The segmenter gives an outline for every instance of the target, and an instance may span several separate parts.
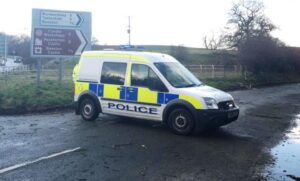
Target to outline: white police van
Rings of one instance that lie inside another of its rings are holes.
[[[167,123],[172,130],[177,134],[186,135],[194,131],[202,131],[207,129],[224,125],[236,120],[239,114],[239,109],[235,104],[231,95],[222,91],[203,84],[194,75],[175,59],[168,55],[159,53],[139,52],[105,51],[87,51],[82,54],[78,65],[74,68],[73,77],[75,85],[75,93],[74,97],[76,114],[81,114],[83,119],[88,121],[96,119],[99,113],[103,113],[136,118],[152,120]]]

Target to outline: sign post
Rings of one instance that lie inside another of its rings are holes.
[[[0,57],[3,57],[5,60],[7,56],[7,37],[4,33],[0,33]]]
[[[41,59],[37,59],[37,85],[41,84],[40,83],[41,67]]]
[[[56,10],[38,9],[32,9],[32,25],[31,48],[31,56],[37,58],[58,58],[60,62],[59,75],[59,83],[62,80],[63,58],[71,58],[80,56],[83,51],[91,49],[91,12],[67,11]]]
[[[59,82],[61,85],[63,77],[64,73],[63,75],[64,71],[63,73],[64,68],[63,61],[61,57],[59,60]]]

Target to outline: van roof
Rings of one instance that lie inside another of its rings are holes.
[[[110,57],[129,58],[130,56],[131,60],[132,61],[136,61],[140,62],[142,61],[146,63],[146,62],[150,63],[149,62],[174,62],[178,61],[169,55],[161,53],[147,52],[129,51],[86,51],[82,53],[82,56],[96,56],[94,57],[101,56]]]

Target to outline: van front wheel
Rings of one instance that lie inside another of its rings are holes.
[[[179,108],[181,109],[176,109],[171,112],[168,118],[168,124],[169,126],[175,134],[183,135],[187,135],[191,133],[193,131],[195,123],[194,125],[194,123],[193,116],[185,109],[183,109]]]
[[[81,101],[80,106],[80,113],[82,118],[87,121],[92,121],[96,119],[98,117],[99,113],[96,106],[94,101],[88,98],[85,98],[85,99]]]

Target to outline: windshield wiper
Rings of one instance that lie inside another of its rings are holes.
[[[180,88],[193,87],[197,85],[195,84],[186,84],[188,85],[177,86]]]
[[[177,88],[182,88],[193,87],[197,87],[202,86],[205,84],[203,83],[196,84],[194,83],[192,84],[182,85],[174,86]]]

